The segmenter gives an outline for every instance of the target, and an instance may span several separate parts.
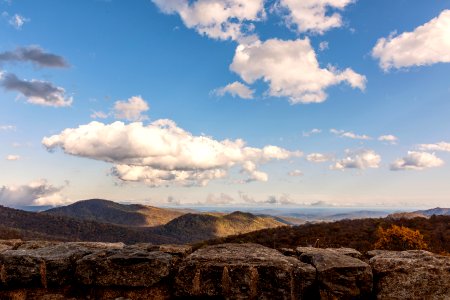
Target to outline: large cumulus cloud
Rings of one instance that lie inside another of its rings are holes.
[[[260,79],[261,79],[269,84],[268,95],[278,97],[287,97],[292,104],[303,103],[317,103],[325,101],[327,97],[325,90],[329,87],[341,83],[345,82],[353,88],[364,90],[366,82],[365,76],[359,74],[349,68],[341,71],[331,66],[325,68],[321,68],[317,59],[315,51],[312,47],[309,38],[304,39],[288,40],[270,39],[263,42],[257,41],[250,44],[241,44],[236,49],[234,58],[232,63],[230,69],[238,74],[246,83],[251,84]]]
[[[158,186],[176,183],[182,185],[206,185],[209,180],[226,177],[229,169],[235,166],[240,166],[241,172],[248,177],[245,181],[267,181],[267,174],[258,170],[258,166],[273,160],[282,160],[301,155],[300,151],[291,151],[275,146],[269,145],[261,148],[247,147],[242,139],[219,141],[207,136],[195,136],[179,127],[172,120],[162,119],[148,125],[138,122],[127,124],[120,122],[105,124],[95,121],[77,128],[69,128],[56,135],[45,137],[42,141],[43,145],[49,150],[60,148],[67,154],[109,162],[114,164],[112,174],[125,181],[137,181],[146,183],[152,186]]]

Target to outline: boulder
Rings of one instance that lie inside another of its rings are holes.
[[[427,299],[431,300],[444,299],[450,299],[450,257],[437,255],[423,250],[401,251],[403,252],[389,251],[381,251],[371,258],[369,262],[372,267],[374,276],[374,288],[378,299]]]
[[[29,250],[43,248],[53,246],[60,244],[62,244],[60,242],[50,241],[45,241],[38,240],[34,241],[26,241],[15,247],[14,250]]]
[[[326,248],[333,251],[339,254],[346,255],[355,258],[360,259],[364,258],[363,257],[362,253],[354,249],[350,248],[340,247],[342,248]]]
[[[349,255],[349,252],[353,255],[352,251],[331,249],[326,249],[307,247],[298,247],[297,252],[301,261],[313,265],[317,271],[318,288],[321,299],[365,299],[370,298],[372,290],[372,272],[370,266],[366,263]]]
[[[8,250],[17,248],[17,247],[23,243],[23,241],[19,239],[13,239],[9,240],[0,240],[0,252],[2,252]]]
[[[9,250],[0,253],[1,275],[1,279],[2,285],[9,288],[14,287],[44,287],[44,288],[64,285],[72,281],[74,273],[76,260],[93,252],[82,246],[62,243],[59,244],[40,248]]]
[[[173,271],[175,259],[169,254],[158,251],[148,251],[137,249],[126,249],[112,249],[100,251],[88,255],[77,261],[76,272],[77,279],[84,285],[106,287],[112,286],[133,287],[149,287],[159,283],[167,278]]]
[[[131,245],[124,247],[127,249],[137,249],[147,251],[159,251],[180,257],[184,257],[192,253],[192,247],[187,245],[166,244],[158,245],[151,244],[147,243],[140,243],[132,245]]]
[[[221,244],[200,249],[185,258],[179,268],[175,281],[175,289],[178,297],[217,297],[229,299],[310,299],[315,298],[313,287],[316,273],[314,268],[293,257],[286,257],[276,250],[255,244]]]

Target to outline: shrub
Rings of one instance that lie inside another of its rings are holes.
[[[378,239],[374,246],[376,249],[393,250],[399,251],[410,250],[420,250],[427,249],[427,245],[424,241],[423,235],[417,230],[413,230],[407,227],[402,226],[393,225],[386,230],[381,227],[379,227],[377,231]]]

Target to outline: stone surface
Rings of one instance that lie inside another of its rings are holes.
[[[317,271],[317,275],[318,287],[321,299],[365,299],[370,298],[373,284],[372,277],[372,272],[370,266],[364,262],[351,256],[342,254],[334,249],[326,249],[307,247],[298,247],[297,250],[299,255],[299,259],[304,262],[313,265]]]
[[[159,251],[173,255],[181,257],[184,257],[192,253],[192,247],[187,245],[183,245],[167,244],[157,245],[145,243],[141,243],[137,244],[124,247],[127,249],[137,249],[147,251]]]
[[[368,258],[371,258],[378,255],[383,254],[389,253],[393,252],[391,253],[395,253],[398,251],[384,250],[380,250],[376,249],[378,250],[373,250],[366,252],[365,256]]]
[[[388,251],[378,252],[378,254],[371,258],[369,262],[372,267],[374,275],[374,288],[378,299],[427,299],[431,300],[446,299],[450,299],[450,257],[446,256],[441,256],[422,250],[411,250],[402,252]]]
[[[350,248],[340,247],[342,248],[326,248],[333,251],[334,251],[339,254],[346,255],[355,258],[360,259],[364,258],[363,257],[362,253],[354,249]]]
[[[107,286],[142,287],[147,287],[155,285],[168,277],[173,270],[174,258],[169,254],[157,251],[150,252],[138,249],[111,249],[101,251],[88,255],[77,261],[76,274],[78,281],[84,285]]]
[[[18,250],[29,250],[43,248],[56,245],[61,244],[60,242],[48,241],[41,241],[37,240],[39,241],[25,241],[13,249]]]
[[[23,241],[19,239],[14,239],[10,240],[0,240],[0,252],[2,252],[6,250],[14,249],[16,248],[23,243]]]
[[[400,251],[370,250],[365,256],[370,258],[369,265],[354,257],[360,257],[360,252],[346,248],[331,248],[325,249],[304,247],[275,250],[255,244],[224,244],[202,248],[192,253],[192,247],[184,245],[157,245],[147,244],[125,245],[121,243],[92,243],[86,242],[64,243],[40,241],[0,240],[0,300],[38,300],[131,299],[135,300],[158,299],[212,298],[219,299],[419,299],[450,299],[450,257],[437,255],[424,251]]]
[[[73,281],[75,261],[92,252],[85,247],[79,245],[68,243],[61,243],[55,245],[39,248],[21,248],[14,250],[8,250],[0,253],[1,274],[0,278],[3,285],[9,287],[39,287],[60,286]]]
[[[223,244],[199,249],[190,255],[182,262],[175,280],[176,294],[181,297],[223,297],[229,299],[310,299],[314,298],[313,287],[316,273],[314,268],[292,257],[286,257],[276,250],[268,248],[255,244]]]

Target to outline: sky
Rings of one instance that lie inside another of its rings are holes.
[[[11,206],[65,205],[83,199],[97,198],[164,206],[342,207],[421,207],[450,206],[450,14],[450,0],[421,1],[417,0],[376,1],[362,0],[103,0],[67,1],[44,0],[0,0],[0,205]]]

